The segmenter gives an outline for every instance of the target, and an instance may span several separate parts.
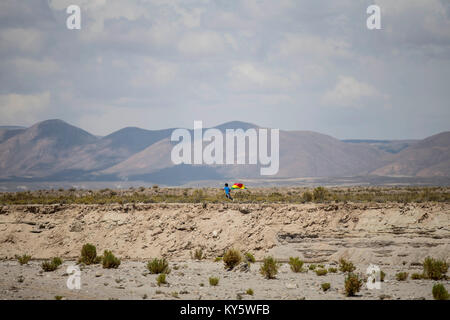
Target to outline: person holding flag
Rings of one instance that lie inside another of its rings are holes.
[[[228,183],[225,183],[225,187],[224,188],[225,194],[228,199],[233,200],[233,198],[231,196],[231,190],[228,185]]]

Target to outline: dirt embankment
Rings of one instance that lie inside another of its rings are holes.
[[[93,205],[14,205],[0,207],[0,258],[11,258],[18,254],[30,254],[35,258],[45,258],[56,256],[67,258],[77,257],[83,244],[88,242],[96,245],[99,251],[112,250],[117,256],[127,259],[147,259],[158,256],[164,256],[174,260],[182,260],[188,258],[193,250],[202,248],[208,257],[220,256],[229,246],[254,253],[258,260],[269,253],[280,259],[286,259],[290,256],[298,256],[306,261],[315,262],[335,261],[344,256],[357,262],[386,264],[419,263],[428,255],[450,261],[450,203],[390,204],[206,204],[159,204]]]

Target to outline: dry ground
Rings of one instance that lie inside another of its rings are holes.
[[[446,202],[402,203],[270,204],[215,203],[199,204],[181,203],[129,204],[11,205],[0,207],[0,275],[0,297],[8,299],[25,298],[52,298],[56,295],[72,298],[141,298],[146,294],[148,298],[172,298],[172,292],[177,292],[180,298],[201,299],[236,299],[236,294],[252,287],[255,299],[343,298],[344,274],[331,274],[321,277],[312,272],[294,275],[284,263],[277,280],[265,280],[258,272],[258,263],[252,266],[250,272],[228,272],[223,269],[223,264],[212,262],[214,258],[223,254],[224,250],[234,247],[244,252],[251,251],[259,261],[269,254],[284,262],[291,256],[296,256],[308,263],[336,264],[341,256],[352,260],[362,274],[370,264],[377,264],[389,275],[381,290],[362,290],[360,299],[377,299],[384,294],[394,299],[431,298],[432,280],[409,280],[400,283],[394,279],[397,271],[419,272],[424,258],[429,256],[450,261],[450,204]],[[104,249],[111,250],[124,261],[117,270],[105,270],[98,266],[90,266],[83,270],[81,292],[69,291],[65,284],[67,277],[63,275],[67,266],[75,261],[83,244],[88,242],[94,244],[101,255]],[[155,275],[145,275],[145,262],[154,257],[166,257],[172,265],[176,264],[180,267],[168,276],[169,287],[155,287]],[[30,254],[35,260],[59,256],[67,261],[56,272],[40,273],[40,261],[32,261],[30,266],[20,266],[14,259],[15,254]],[[192,251],[201,247],[207,256],[206,261],[196,262],[190,260]],[[208,276],[220,277],[219,287],[209,287]],[[331,282],[330,292],[322,293],[320,287],[321,282]],[[23,283],[17,280],[21,276],[25,277]],[[244,294],[245,299],[252,298]]]

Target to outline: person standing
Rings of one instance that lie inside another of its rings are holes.
[[[225,187],[223,188],[225,192],[226,197],[231,200],[233,200],[233,198],[231,196],[231,190],[228,185],[228,183],[225,183]]]

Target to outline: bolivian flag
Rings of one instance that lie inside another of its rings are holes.
[[[232,187],[232,189],[246,189],[245,185],[244,185],[240,183],[235,183]]]

